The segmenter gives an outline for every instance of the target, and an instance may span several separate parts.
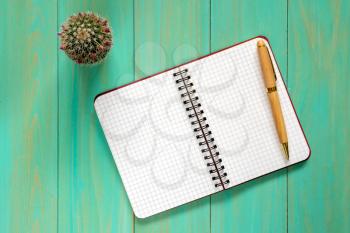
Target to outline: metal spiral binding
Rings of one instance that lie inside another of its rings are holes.
[[[184,69],[172,74],[176,79],[175,81],[178,86],[178,89],[181,93],[181,97],[185,106],[186,111],[189,112],[188,117],[192,120],[191,124],[195,133],[196,138],[203,154],[204,158],[207,162],[207,166],[209,167],[209,172],[214,182],[215,187],[221,187],[225,190],[225,185],[231,181],[227,178],[227,174],[224,170],[225,168],[222,164],[222,159],[218,157],[220,154],[211,131],[209,129],[209,124],[207,124],[207,119],[204,115],[204,112],[201,108],[201,104],[191,81],[191,77],[188,73],[188,69]]]

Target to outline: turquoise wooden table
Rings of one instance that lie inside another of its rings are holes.
[[[293,0],[258,1],[248,0],[183,0],[179,1],[99,0],[1,0],[0,15],[0,226],[0,232],[133,232],[137,233],[178,232],[288,232],[292,233],[309,232],[350,232],[350,123],[350,42],[350,1],[315,0],[311,1]],[[312,156],[307,162],[264,177],[229,190],[144,220],[135,219],[93,108],[93,97],[101,92],[260,34],[269,37],[289,90],[312,150]],[[72,13],[89,10],[97,12],[109,19],[114,32],[114,46],[107,59],[102,65],[87,67],[75,65],[59,49],[57,34],[60,25]]]

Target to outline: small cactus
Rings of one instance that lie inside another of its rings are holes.
[[[111,30],[108,24],[107,20],[93,13],[90,12],[86,13],[79,13],[75,15],[69,17],[65,23],[61,26],[62,30],[58,34],[60,38],[61,42],[60,49],[64,51],[72,60],[79,64],[91,64],[101,62],[106,56],[110,49],[112,45],[112,37]]]

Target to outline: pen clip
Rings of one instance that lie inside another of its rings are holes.
[[[271,58],[271,55],[269,47],[265,45],[266,48],[268,52],[271,65],[273,69],[275,81],[277,81],[277,78],[274,65]]]

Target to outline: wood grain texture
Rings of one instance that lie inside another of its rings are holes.
[[[271,107],[271,111],[273,116],[279,140],[282,145],[287,145],[285,153],[286,159],[289,159],[288,144],[288,139],[283,115],[282,110],[281,102],[280,102],[278,90],[276,88],[276,75],[275,77],[276,72],[273,67],[271,60],[271,56],[263,40],[260,40],[257,45],[258,49],[258,53],[261,69],[263,74],[263,78],[265,86]]]
[[[59,57],[59,199],[59,232],[133,232],[133,217],[131,208],[115,165],[93,107],[94,98],[98,93],[133,80],[133,1],[77,1],[59,0],[59,24],[63,23],[66,18],[72,14],[81,11],[92,11],[106,17],[109,21],[113,30],[114,46],[103,64],[89,67],[76,65],[62,52]]]
[[[0,16],[0,155],[0,232],[55,232],[57,227],[57,80],[56,71],[57,73],[56,2],[52,0],[52,4],[44,1],[14,1],[1,1]]]
[[[350,69],[349,43],[350,31],[350,1],[325,1],[289,1],[289,16],[288,71],[290,91],[302,124],[308,137],[312,152],[311,158],[306,163],[290,168],[288,187],[288,206],[289,232],[350,232],[350,224],[349,220],[350,210],[349,200],[350,196],[350,159],[349,155],[350,149],[350,81],[349,77]]]
[[[135,70],[137,78],[149,75],[205,54],[209,53],[209,24],[210,8],[209,1],[198,0],[164,1],[135,1]],[[210,231],[210,207],[209,198],[205,198],[200,200],[174,209],[144,220],[136,218],[135,233],[178,232],[200,232],[204,233]]]
[[[286,171],[283,170],[212,196],[211,215],[211,232],[286,232],[287,228],[287,220]],[[287,6],[286,1],[271,1],[267,4],[264,4],[260,1],[241,1],[212,1],[211,28],[211,50],[214,51],[219,49],[258,35],[264,35],[268,37],[275,53],[275,55],[286,81],[287,47]]]

